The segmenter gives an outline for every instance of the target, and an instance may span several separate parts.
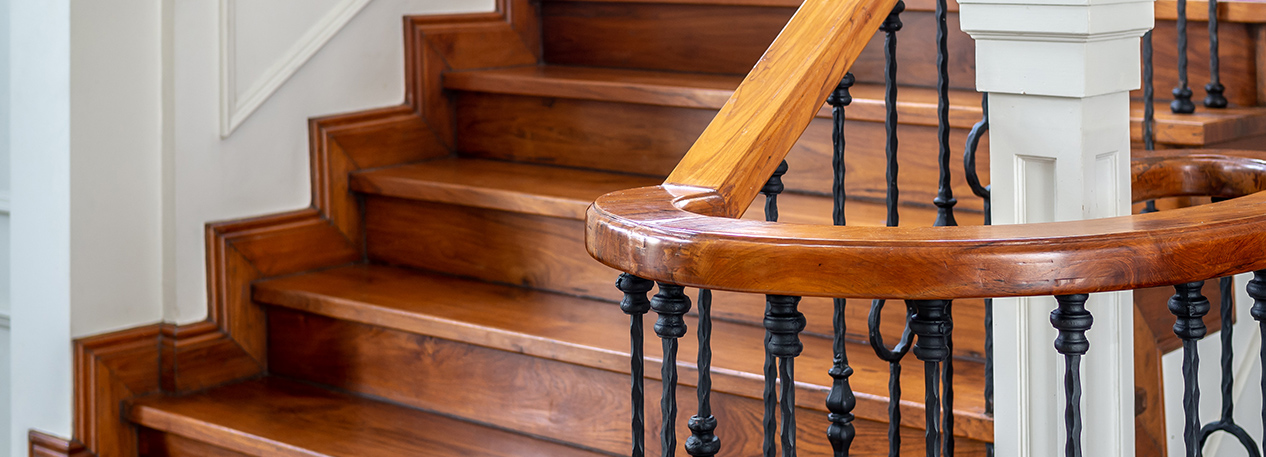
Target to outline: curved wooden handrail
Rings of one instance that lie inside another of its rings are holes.
[[[1208,279],[1266,267],[1266,160],[1247,151],[1244,158],[1200,151],[1157,153],[1134,161],[1138,200],[1173,195],[1210,195],[1239,198],[1218,203],[1149,214],[1082,221],[998,226],[891,228],[821,226],[740,220],[714,216],[727,213],[722,194],[711,189],[670,184],[616,192],[599,198],[588,211],[587,242],[589,253],[606,264],[642,277],[678,284],[744,292],[857,298],[946,299],[1084,293],[1158,286]]]

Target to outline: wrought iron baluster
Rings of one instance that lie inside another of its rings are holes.
[[[783,457],[795,457],[796,453],[795,432],[796,428],[795,411],[794,360],[804,349],[798,334],[805,328],[806,320],[803,314],[797,310],[801,297],[776,295],[767,295],[769,310],[764,319],[764,325],[770,335],[770,340],[765,350],[779,361],[779,374],[781,378],[781,394],[780,399],[782,426],[781,440]]]
[[[651,298],[651,308],[659,315],[653,329],[663,342],[663,360],[661,370],[663,390],[661,401],[662,424],[661,431],[662,457],[671,457],[675,455],[677,444],[675,428],[677,410],[676,397],[677,373],[676,358],[678,350],[678,339],[686,335],[687,326],[683,317],[689,310],[691,305],[689,297],[682,291],[685,287],[659,282],[659,292]]]
[[[1066,399],[1065,422],[1066,432],[1065,455],[1069,457],[1078,457],[1082,456],[1081,439],[1082,422],[1081,407],[1081,382],[1080,375],[1081,357],[1089,350],[1089,343],[1084,334],[1092,326],[1093,318],[1084,305],[1089,298],[1088,294],[1056,295],[1057,307],[1050,315],[1050,321],[1059,332],[1054,344],[1055,349],[1065,356],[1065,395]]]
[[[775,306],[771,296],[767,296],[766,307],[766,320],[764,378],[764,388],[763,392],[764,404],[763,429],[764,429],[763,452],[764,457],[775,457],[777,453],[776,437],[777,433],[777,407],[778,403],[776,390],[778,375],[778,361],[774,353],[769,350],[774,336],[768,325],[768,319],[772,314]],[[766,195],[765,210],[766,221],[775,223],[778,219],[777,196],[785,189],[781,178],[788,170],[787,162],[783,160],[760,191]]]
[[[834,330],[833,349],[833,365],[829,372],[833,380],[826,402],[830,424],[827,430],[827,436],[836,457],[847,457],[852,442],[855,437],[854,416],[852,412],[856,405],[856,400],[849,381],[853,371],[848,362],[845,344],[846,323],[845,318],[846,299],[833,299],[834,308],[833,325]],[[833,224],[839,226],[845,225],[845,164],[844,159],[845,141],[844,128],[845,116],[844,107],[850,104],[852,100],[849,90],[856,80],[851,73],[847,73],[827,100],[833,110]]]
[[[901,361],[910,349],[912,340],[914,336],[910,326],[914,311],[913,307],[907,306],[907,311],[904,330],[896,345],[892,349],[888,349],[883,341],[881,326],[882,310],[886,300],[873,300],[868,318],[869,338],[870,344],[880,359],[889,362],[889,401],[888,405],[889,423],[888,437],[889,441],[889,457],[896,457],[900,456],[900,446],[901,442],[900,431],[901,414],[900,410],[901,388],[900,378],[901,372]]]
[[[1217,15],[1218,5],[1218,0],[1208,0],[1208,26],[1210,53],[1210,82],[1205,86],[1206,94],[1203,105],[1210,108],[1224,108],[1229,104],[1224,94],[1225,87],[1220,83],[1219,50],[1218,19]]]
[[[1144,107],[1143,130],[1143,138],[1145,150],[1151,151],[1155,149],[1155,143],[1154,126],[1155,122],[1154,109],[1154,85],[1153,46],[1152,31],[1148,30],[1142,38],[1143,80]]]
[[[1261,335],[1266,336],[1266,270],[1258,270],[1253,272],[1253,277],[1246,286],[1247,293],[1254,301],[1250,311],[1251,316],[1257,321]],[[1266,399],[1266,376],[1262,376],[1260,380],[1260,390],[1262,394],[1262,398]],[[1266,368],[1266,344],[1260,350],[1260,363]],[[1262,454],[1266,456],[1266,430],[1264,430],[1261,443],[1262,447]],[[1266,425],[1266,403],[1263,403],[1261,413],[1262,423]]]
[[[631,361],[632,439],[631,457],[645,457],[645,443],[644,430],[645,426],[644,381],[643,317],[651,308],[647,294],[654,286],[653,282],[627,273],[621,273],[616,282],[616,286],[624,295],[620,304],[621,310],[630,316]]]
[[[1174,88],[1172,93],[1175,98],[1171,103],[1171,112],[1176,113],[1194,113],[1195,107],[1191,100],[1192,92],[1188,85],[1188,57],[1187,48],[1188,42],[1187,25],[1186,0],[1177,0],[1177,30],[1178,80],[1178,87]]]
[[[1200,427],[1199,414],[1199,398],[1198,373],[1199,357],[1196,346],[1199,339],[1204,337],[1207,331],[1202,317],[1207,314],[1210,308],[1210,303],[1201,293],[1203,281],[1174,285],[1175,293],[1168,302],[1168,308],[1176,318],[1173,328],[1175,334],[1183,341],[1183,362],[1182,369],[1184,384],[1183,406],[1184,412],[1184,440],[1187,457],[1195,457],[1201,453],[1196,444]]]
[[[911,329],[918,337],[913,347],[913,352],[918,359],[924,362],[925,379],[926,453],[927,457],[940,457],[943,440],[940,419],[942,409],[940,396],[941,364],[951,355],[945,338],[952,330],[952,318],[948,312],[949,304],[947,300],[907,300],[907,306],[914,307],[914,315],[910,323]]]
[[[712,414],[710,401],[711,385],[710,369],[711,365],[711,313],[712,291],[704,289],[699,291],[698,306],[698,333],[699,345],[697,363],[699,376],[697,389],[698,413],[690,418],[688,426],[692,433],[685,443],[686,452],[692,456],[714,456],[720,451],[720,439],[714,434],[718,423]]]
[[[982,108],[982,119],[974,124],[967,137],[964,154],[964,167],[966,180],[973,193],[983,199],[984,225],[991,225],[991,189],[980,182],[976,162],[976,158],[980,140],[989,128],[988,93],[983,93],[981,102]],[[994,386],[993,331],[992,327],[993,319],[993,300],[987,297],[984,301],[985,311],[984,321],[985,327],[985,355],[984,380],[985,414],[992,415],[994,411]],[[993,443],[986,443],[987,455],[993,456]]]
[[[938,99],[938,129],[939,151],[938,161],[940,172],[938,193],[934,201],[938,209],[935,226],[953,226],[958,224],[954,221],[953,207],[956,203],[952,192],[950,170],[950,144],[949,139],[951,127],[949,123],[949,79],[947,42],[948,38],[946,0],[937,0],[935,13],[937,25],[936,39],[937,43],[937,57],[938,79],[937,83]]]
[[[1250,457],[1261,457],[1255,442],[1242,427],[1235,423],[1233,416],[1233,343],[1232,338],[1233,334],[1232,321],[1234,294],[1232,277],[1224,277],[1219,280],[1219,286],[1221,294],[1220,308],[1221,312],[1221,329],[1220,333],[1221,353],[1220,364],[1222,369],[1220,390],[1221,396],[1221,415],[1219,419],[1200,428],[1197,447],[1202,449],[1209,436],[1218,431],[1226,432],[1234,436],[1247,451]]]

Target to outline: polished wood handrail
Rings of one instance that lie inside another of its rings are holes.
[[[716,199],[710,209],[718,216],[739,216],[805,129],[896,3],[896,0],[806,0],[666,180],[665,185],[708,188],[712,190]]]
[[[1218,203],[1149,214],[1091,220],[1019,225],[952,227],[839,227],[737,220],[714,215],[725,213],[722,194],[709,188],[667,184],[612,193],[598,199],[588,212],[588,252],[605,264],[647,278],[684,285],[757,293],[867,298],[946,299],[1083,293],[1151,287],[1207,279],[1266,267],[1266,175],[1266,160],[1245,151],[1246,158],[1200,151],[1157,152],[1133,162],[1138,200],[1166,195],[1210,195],[1236,198]]]

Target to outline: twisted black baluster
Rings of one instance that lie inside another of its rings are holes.
[[[659,315],[653,329],[663,342],[663,359],[661,371],[663,390],[661,401],[662,425],[661,433],[662,453],[663,457],[670,457],[675,455],[677,441],[674,429],[677,411],[676,396],[677,374],[676,357],[678,349],[678,339],[686,335],[687,327],[683,317],[689,310],[691,305],[689,297],[682,291],[685,287],[659,282],[659,292],[651,298],[651,308]]]
[[[900,430],[901,415],[900,410],[901,388],[900,380],[901,368],[900,362],[910,349],[913,336],[910,325],[914,312],[914,308],[907,305],[907,313],[903,332],[897,343],[892,349],[888,349],[884,343],[880,325],[885,300],[873,300],[868,318],[869,336],[869,342],[879,358],[889,363],[890,372],[889,377],[889,401],[888,405],[889,423],[888,435],[889,439],[889,457],[898,457],[901,443]]]
[[[826,402],[830,424],[827,430],[827,435],[836,457],[844,457],[848,455],[855,433],[853,409],[857,403],[849,381],[853,371],[848,362],[845,344],[846,323],[845,318],[846,299],[833,299],[834,305],[833,325],[834,329],[833,352],[833,367],[828,371],[833,380]],[[845,209],[845,189],[844,185],[845,171],[844,153],[845,147],[844,124],[845,118],[844,107],[850,104],[852,99],[849,89],[856,81],[851,73],[847,73],[826,101],[833,107],[833,221],[834,225],[842,226],[846,224]]]
[[[720,441],[714,432],[717,426],[717,422],[711,411],[710,399],[711,387],[710,369],[711,365],[711,350],[710,339],[712,326],[710,312],[712,297],[712,291],[704,289],[699,291],[698,308],[699,321],[698,332],[699,345],[697,363],[699,380],[697,388],[698,414],[690,418],[688,425],[693,434],[687,438],[685,445],[688,454],[692,456],[715,456],[720,450]]]
[[[1220,83],[1219,52],[1218,19],[1217,14],[1218,0],[1208,0],[1209,13],[1208,25],[1210,52],[1210,82],[1205,86],[1206,94],[1203,105],[1210,108],[1224,108],[1229,104],[1223,93],[1226,88]]]
[[[1219,420],[1207,424],[1200,429],[1197,447],[1202,450],[1209,436],[1218,431],[1222,431],[1233,435],[1249,453],[1250,457],[1261,457],[1257,445],[1242,427],[1235,423],[1233,416],[1233,360],[1232,321],[1234,293],[1232,277],[1224,277],[1219,280],[1221,296],[1220,308],[1221,312],[1221,330],[1220,334],[1221,352],[1221,415]]]
[[[1155,149],[1155,140],[1154,127],[1155,123],[1154,112],[1154,85],[1153,48],[1152,31],[1148,30],[1142,38],[1143,79],[1144,102],[1143,139],[1146,150],[1150,151]]]
[[[1187,25],[1186,0],[1177,0],[1177,45],[1179,86],[1173,89],[1172,93],[1175,98],[1171,103],[1171,112],[1176,113],[1194,113],[1195,107],[1191,100],[1192,92],[1188,86]]]
[[[947,11],[946,0],[937,0],[936,9],[937,32],[936,34],[938,79],[937,83],[938,99],[938,116],[939,164],[940,172],[938,193],[933,202],[938,208],[935,226],[952,226],[957,225],[954,219],[953,206],[957,203],[952,194],[950,170],[950,147],[949,138],[950,134],[949,113],[949,83],[947,37]]]
[[[763,448],[763,456],[768,457],[775,457],[777,453],[777,447],[775,442],[777,429],[776,417],[777,411],[777,398],[776,389],[778,372],[776,356],[769,350],[773,335],[767,328],[764,342],[766,347],[764,369],[764,408],[763,427],[764,431]],[[766,222],[776,222],[778,218],[777,196],[785,189],[781,179],[788,169],[787,162],[783,160],[760,191],[766,195],[765,212]],[[773,312],[773,303],[767,295],[766,318]]]
[[[1197,379],[1199,360],[1196,343],[1206,334],[1206,328],[1202,318],[1210,309],[1210,303],[1201,293],[1203,281],[1174,285],[1176,292],[1168,302],[1168,309],[1177,317],[1173,329],[1175,334],[1181,338],[1183,343],[1183,361],[1182,370],[1184,382],[1183,406],[1184,410],[1184,441],[1186,448],[1186,456],[1195,457],[1201,453],[1196,444],[1200,427],[1199,414],[1199,388]]]
[[[907,300],[907,305],[915,308],[915,312],[910,324],[911,329],[918,337],[912,350],[918,359],[925,362],[924,368],[926,389],[925,402],[926,430],[926,456],[931,457],[941,457],[942,431],[940,422],[941,406],[939,397],[941,372],[941,363],[948,359],[950,354],[946,338],[952,330],[952,319],[948,311],[949,304],[947,300]]]
[[[767,295],[769,310],[764,319],[764,325],[770,337],[765,350],[777,359],[780,365],[779,370],[781,378],[781,397],[779,401],[781,408],[782,429],[781,440],[783,457],[792,457],[796,456],[794,406],[795,408],[794,359],[804,350],[798,334],[805,328],[806,322],[805,317],[797,309],[801,297],[774,295]]]
[[[979,178],[977,169],[976,158],[980,140],[989,128],[988,93],[982,93],[982,119],[973,126],[968,135],[965,147],[964,158],[964,168],[966,181],[975,195],[983,199],[984,219],[984,225],[991,225],[991,187],[982,185]],[[984,300],[985,310],[985,379],[984,391],[985,403],[985,414],[993,415],[994,410],[993,347],[993,300],[988,298]],[[987,443],[987,447],[991,455],[993,443]]]
[[[1260,334],[1266,337],[1266,270],[1258,270],[1253,272],[1254,276],[1246,286],[1247,293],[1255,301],[1249,313],[1258,322]],[[1260,389],[1262,393],[1262,398],[1266,399],[1266,376],[1262,376],[1260,380]],[[1266,344],[1260,350],[1261,365],[1266,368]],[[1266,425],[1266,404],[1263,404],[1261,413],[1262,423]],[[1263,431],[1262,454],[1266,456],[1266,431]]]
[[[646,294],[653,288],[654,282],[623,272],[616,281],[616,286],[624,295],[620,305],[622,311],[631,316],[630,334],[631,342],[631,388],[632,410],[632,457],[645,457],[645,441],[644,432],[645,424],[644,385],[643,316],[650,311],[650,303]]]
[[[1057,307],[1050,315],[1050,321],[1059,332],[1054,344],[1055,349],[1065,356],[1065,390],[1066,402],[1065,421],[1066,433],[1065,456],[1070,457],[1078,457],[1082,456],[1081,441],[1082,420],[1081,413],[1081,382],[1080,375],[1081,357],[1088,351],[1089,343],[1084,334],[1092,326],[1093,318],[1085,306],[1088,294],[1056,295]]]
[[[899,0],[879,29],[885,32],[885,100],[886,114],[885,118],[887,167],[886,171],[887,191],[886,201],[887,205],[887,226],[897,226],[899,218],[897,207],[899,200],[898,177],[898,163],[897,159],[898,145],[897,129],[898,125],[897,96],[898,89],[897,80],[897,33],[903,26],[899,14],[904,11],[905,6],[904,1]]]

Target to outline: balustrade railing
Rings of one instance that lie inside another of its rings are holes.
[[[1189,58],[1188,53],[1188,25],[1187,0],[1177,0],[1176,17],[1177,37],[1176,41],[1178,86],[1171,91],[1175,99],[1171,102],[1171,112],[1178,114],[1189,114],[1194,112],[1196,108],[1192,100],[1193,93],[1189,86],[1188,75]],[[1209,81],[1204,87],[1206,94],[1202,104],[1208,108],[1227,108],[1228,101],[1224,94],[1226,88],[1221,84],[1220,71],[1218,0],[1207,0],[1208,12],[1207,26],[1209,41]],[[1150,54],[1146,60],[1150,61]]]
[[[807,320],[799,308],[802,295],[833,297],[831,387],[826,399],[828,425],[823,431],[836,456],[848,456],[857,436],[850,356],[847,352],[847,298],[872,299],[867,322],[870,347],[889,367],[887,422],[889,456],[901,454],[902,363],[908,352],[924,364],[924,453],[929,457],[954,456],[953,299],[985,298],[985,352],[992,353],[992,297],[1054,295],[1057,304],[1049,319],[1057,334],[1052,348],[1064,357],[1063,455],[1083,455],[1082,364],[1092,345],[1086,334],[1095,320],[1086,305],[1090,293],[1165,285],[1176,288],[1169,305],[1184,352],[1184,438],[1187,455],[1194,456],[1212,432],[1232,433],[1256,457],[1257,445],[1232,418],[1230,359],[1231,274],[1256,270],[1248,286],[1253,316],[1266,331],[1266,211],[1266,160],[1201,153],[1147,153],[1134,163],[1134,189],[1138,200],[1200,195],[1218,199],[1207,206],[1096,221],[990,227],[991,188],[983,185],[976,171],[976,151],[989,126],[988,95],[982,96],[982,119],[970,130],[963,153],[965,180],[974,194],[983,199],[985,227],[956,227],[951,169],[946,0],[937,0],[938,186],[932,204],[938,213],[933,228],[899,227],[897,71],[897,37],[905,4],[900,1],[808,0],[663,186],[617,192],[600,198],[589,211],[588,248],[596,258],[624,272],[616,284],[625,295],[620,308],[631,316],[632,390],[632,456],[644,456],[643,315],[653,309],[659,316],[654,331],[662,339],[661,456],[676,455],[677,340],[687,334],[684,316],[692,307],[683,287],[698,287],[698,413],[689,419],[685,451],[694,457],[724,454],[725,445],[710,405],[712,289],[765,294],[763,456],[796,456],[796,361]],[[855,79],[847,70],[860,51],[859,38],[878,30],[885,36],[886,228],[846,226],[845,120]],[[823,101],[832,106],[832,228],[779,223],[778,203],[789,169],[783,157]],[[1194,344],[1206,334],[1202,318],[1211,306],[1199,291],[1204,279],[1222,278],[1223,415],[1203,427],[1199,418],[1198,359]],[[890,348],[880,327],[884,306],[894,298],[906,301],[905,327]],[[1149,152],[1153,147],[1151,35],[1144,36],[1145,144]],[[1180,90],[1176,89],[1175,111],[1186,93],[1184,5],[1179,1]],[[735,220],[759,190],[765,197],[765,223]],[[986,415],[993,412],[992,358],[986,358],[984,391]],[[1218,107],[1219,87],[1215,57],[1205,106]],[[1210,33],[1216,34],[1216,4],[1210,3]],[[653,279],[660,291],[647,300]],[[1223,255],[1234,246],[1234,259]]]

